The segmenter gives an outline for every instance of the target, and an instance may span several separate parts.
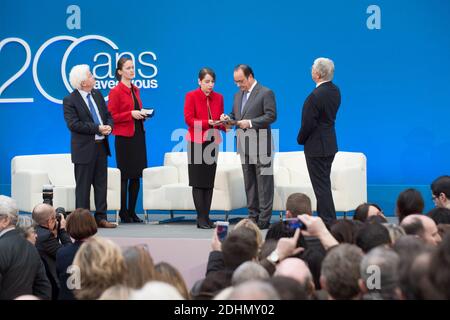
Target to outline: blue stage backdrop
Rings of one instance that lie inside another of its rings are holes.
[[[324,56],[333,59],[336,67],[335,82],[342,90],[342,104],[336,120],[339,150],[363,152],[368,158],[369,200],[381,203],[389,215],[398,192],[407,187],[416,187],[421,189],[430,209],[429,183],[438,175],[449,174],[450,144],[449,125],[450,109],[450,0],[354,0],[288,1],[282,0],[174,1],[50,1],[2,0],[0,14],[0,193],[10,194],[10,160],[17,155],[70,152],[70,135],[63,118],[61,101],[68,92],[68,74],[73,64],[88,63],[99,81],[97,85],[106,96],[114,83],[113,75],[117,59],[123,54],[133,54],[138,74],[136,78],[145,107],[155,107],[156,117],[146,122],[149,166],[162,165],[163,154],[182,144],[184,132],[183,103],[185,93],[197,87],[197,72],[203,66],[211,66],[217,73],[216,90],[224,95],[227,111],[231,108],[232,96],[237,89],[232,78],[233,68],[238,62],[252,65],[257,80],[275,91],[278,108],[278,118],[274,126],[279,132],[279,151],[303,150],[296,143],[303,101],[314,87],[310,74],[311,64],[316,57]],[[116,166],[114,153],[109,162],[109,166]]]

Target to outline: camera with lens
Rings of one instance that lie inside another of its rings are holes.
[[[42,189],[43,197],[43,203],[48,204],[52,206],[53,206],[53,185],[43,185],[43,191]]]
[[[56,218],[58,222],[61,222],[61,218],[63,215],[65,219],[67,216],[67,214],[64,208],[63,207],[59,207],[55,209],[56,213]]]

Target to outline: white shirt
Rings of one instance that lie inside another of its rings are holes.
[[[252,91],[256,85],[257,83],[257,82],[256,78],[253,84],[249,90],[247,91],[248,92],[243,94],[247,94],[246,101],[248,101],[248,99],[250,96]],[[251,128],[252,128],[252,124],[251,120],[248,119],[250,127]]]
[[[91,101],[93,104],[95,111],[100,122],[100,125],[103,125],[103,122],[98,110],[98,108],[95,101],[92,96],[92,93],[90,97],[91,99]],[[87,95],[90,93],[83,90],[78,90],[87,106],[89,110],[89,105],[87,97]],[[96,133],[95,138],[95,140],[102,140],[106,138],[102,135],[97,135]]]
[[[14,230],[16,228],[13,226],[11,226],[6,228],[0,232],[0,238],[5,234],[10,231]]]
[[[323,81],[316,84],[316,88],[320,86],[322,84],[328,82],[330,82],[330,80],[326,81]]]

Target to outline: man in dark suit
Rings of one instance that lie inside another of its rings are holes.
[[[34,295],[42,299],[50,299],[51,295],[51,287],[48,279],[46,275],[44,266],[35,247],[15,228],[18,218],[18,210],[14,200],[6,196],[0,195],[0,300],[7,299],[11,300],[23,295]]]
[[[47,204],[39,204],[33,209],[32,216],[33,220],[37,223],[36,231],[37,237],[35,245],[40,255],[45,267],[47,275],[52,287],[52,299],[57,300],[60,285],[56,270],[56,255],[58,250],[63,247],[72,243],[71,239],[65,228],[66,222],[63,215],[58,218],[57,219],[55,210],[53,207]]]
[[[312,68],[312,79],[316,83],[316,87],[306,100],[303,107],[301,128],[298,134],[297,141],[300,145],[304,145],[304,151],[308,170],[310,178],[317,201],[317,210],[318,214],[323,220],[328,227],[336,218],[336,214],[332,195],[330,175],[332,163],[338,150],[335,128],[335,120],[341,101],[341,97],[339,88],[331,82],[334,75],[334,64],[332,60],[325,58],[319,58],[314,61]]]
[[[240,90],[234,95],[233,109],[229,116],[223,114],[220,120],[237,120],[237,150],[241,157],[249,214],[249,218],[256,222],[261,230],[269,227],[273,207],[274,185],[272,162],[272,152],[273,146],[270,126],[276,119],[276,105],[274,93],[269,89],[259,84],[254,77],[251,67],[247,65],[241,64],[234,68],[234,80]]]
[[[69,77],[74,91],[63,100],[64,110],[64,117],[71,134],[71,154],[75,169],[76,191],[76,207],[90,210],[90,195],[91,185],[93,185],[96,211],[95,216],[98,226],[105,228],[113,228],[117,225],[108,222],[106,213],[107,209],[106,197],[107,193],[107,156],[111,156],[108,141],[108,136],[111,132],[113,124],[112,118],[106,106],[105,101],[100,91],[94,89],[95,79],[89,70],[89,65],[77,65],[72,68]]]

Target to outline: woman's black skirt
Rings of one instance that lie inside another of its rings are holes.
[[[208,141],[203,143],[188,142],[188,165],[189,185],[193,187],[209,189],[214,187],[215,176],[216,172],[218,152],[218,145],[212,141]]]

